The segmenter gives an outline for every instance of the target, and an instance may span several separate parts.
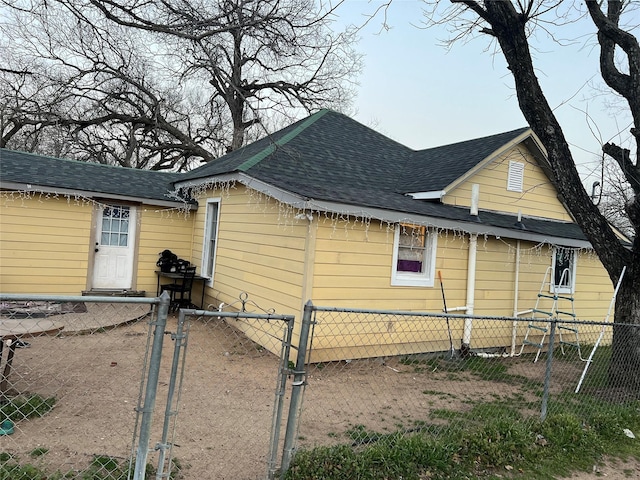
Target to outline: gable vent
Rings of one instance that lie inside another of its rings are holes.
[[[521,192],[523,191],[524,169],[524,163],[514,161],[510,161],[509,164],[507,187],[507,191]]]

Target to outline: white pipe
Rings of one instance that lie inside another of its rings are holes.
[[[477,234],[471,234],[469,241],[468,267],[467,276],[467,282],[466,313],[469,316],[473,315],[474,311],[475,291],[476,264],[477,254]],[[465,318],[462,343],[466,346],[470,345],[471,340],[472,322],[472,318]]]
[[[517,240],[516,249],[515,269],[514,292],[514,307],[513,314],[514,318],[517,318],[519,314],[528,312],[518,312],[519,279],[520,255],[520,246],[521,248],[520,240]],[[515,355],[516,344],[517,328],[517,320],[514,320],[513,323],[512,333],[511,352],[511,356]],[[520,211],[518,217],[520,221]]]
[[[479,193],[479,184],[472,184],[471,199],[470,214],[474,216],[478,215]]]
[[[445,313],[449,312],[460,311],[467,311],[468,306],[458,306],[460,307],[447,308],[446,312]],[[443,310],[444,312],[444,309]]]

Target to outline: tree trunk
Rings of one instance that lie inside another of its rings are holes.
[[[592,245],[613,284],[617,283],[622,268],[626,266],[627,270],[616,299],[615,324],[608,383],[611,388],[622,389],[640,397],[640,239],[636,238],[631,249],[626,248],[615,234],[607,221],[600,213],[583,186],[575,165],[570,149],[560,125],[544,94],[535,73],[526,31],[527,15],[516,10],[513,3],[508,1],[484,2],[484,11],[477,2],[460,0],[490,24],[491,28],[483,30],[497,39],[514,79],[520,108],[525,118],[546,149],[551,173],[551,179],[561,198]]]
[[[627,394],[631,394],[633,398],[640,398],[640,283],[630,275],[623,280],[616,299],[611,358],[608,370],[608,387],[614,390],[622,390]]]

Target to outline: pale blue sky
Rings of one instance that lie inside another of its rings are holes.
[[[382,16],[377,17],[362,29],[359,50],[366,55],[355,106],[355,119],[414,149],[422,149],[516,129],[527,124],[519,109],[513,88],[513,81],[501,53],[494,55],[487,51],[488,40],[484,38],[454,45],[448,52],[438,41],[449,37],[444,28],[427,30],[416,27],[422,20],[422,3],[416,0],[394,0],[387,12],[388,30],[381,29]],[[594,28],[587,18],[576,24],[566,28],[565,38],[589,38],[591,47],[585,47],[583,43],[563,47],[544,38],[537,38],[541,46],[536,53],[535,64],[539,72],[538,77],[571,145],[586,184],[599,179],[599,143],[590,130],[586,120],[585,109],[597,121],[603,141],[622,141],[614,135],[621,130],[628,139],[628,117],[620,114],[613,118],[614,111],[605,107],[604,97],[597,95],[594,86],[604,87],[598,72],[598,49],[594,47]],[[374,12],[376,1],[348,0],[341,8],[341,18],[361,25],[364,19],[363,14]]]

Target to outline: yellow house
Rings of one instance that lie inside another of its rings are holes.
[[[603,320],[614,292],[607,274],[558,196],[547,176],[544,150],[531,130],[527,128],[417,152],[391,140],[341,114],[324,109],[276,133],[189,172],[178,174],[129,170],[0,150],[2,201],[0,205],[0,292],[76,294],[101,289],[119,289],[155,295],[158,253],[167,248],[196,266],[204,281],[204,305],[233,304],[243,291],[262,308],[299,316],[308,299],[316,305],[378,310],[443,311],[442,284],[446,287],[447,310],[471,315],[514,316],[535,307],[539,291],[572,296],[576,319]],[[318,329],[313,343],[322,358],[354,358],[335,349],[329,334]],[[473,348],[475,339],[483,335],[481,325],[472,330],[460,326],[454,336]],[[511,330],[492,336],[491,345],[511,345]],[[121,256],[119,243],[126,243],[129,251]]]

